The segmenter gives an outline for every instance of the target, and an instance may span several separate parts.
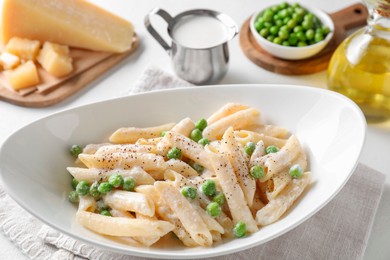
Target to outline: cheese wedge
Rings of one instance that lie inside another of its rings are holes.
[[[133,27],[129,22],[102,9],[84,0],[4,0],[2,19],[2,35],[3,43],[7,43],[12,37],[18,37],[38,40],[42,42],[48,41],[69,46],[83,48],[96,51],[119,52],[123,52],[130,49],[133,36]]]
[[[42,49],[39,54],[38,61],[44,69],[52,75],[58,77],[62,77],[68,75],[73,69],[71,56],[70,58],[69,54],[69,46],[54,44],[49,42],[45,42]]]
[[[24,63],[15,69],[14,70],[10,70],[4,71],[4,74],[6,78],[9,82],[13,89],[17,90],[28,87],[38,84],[40,80],[37,69],[33,61],[29,61],[25,63]]]
[[[24,60],[35,60],[39,52],[40,46],[40,42],[36,40],[32,40],[15,37],[12,37],[8,42],[5,48],[6,51],[15,55]]]
[[[17,56],[13,54],[6,52],[2,52],[0,56],[0,63],[4,69],[12,69],[16,67],[20,64],[20,58]]]

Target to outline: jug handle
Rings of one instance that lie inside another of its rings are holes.
[[[158,15],[164,19],[168,24],[169,25],[173,20],[173,19],[169,13],[168,14],[165,10],[158,8],[154,8],[150,13],[145,16],[144,22],[145,26],[149,32],[157,41],[166,51],[169,51],[171,48],[156,30],[155,30],[150,21],[150,17],[154,15]]]

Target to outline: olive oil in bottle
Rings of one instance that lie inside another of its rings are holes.
[[[357,103],[364,113],[368,121],[382,121],[390,119],[390,0],[367,0],[370,11],[370,17],[368,20],[368,26],[356,32],[346,39],[337,49],[333,55],[328,68],[328,85],[329,89],[336,91],[347,96]]]

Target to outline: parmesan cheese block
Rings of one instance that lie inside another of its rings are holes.
[[[45,42],[42,49],[39,54],[38,61],[44,69],[52,75],[58,77],[62,77],[68,75],[73,69],[71,56],[70,58],[69,54],[69,50],[68,46],[55,44],[49,42]]]
[[[0,63],[4,69],[12,69],[16,67],[20,64],[20,58],[17,56],[7,52],[2,52],[0,56]]]
[[[6,51],[15,55],[24,60],[35,60],[39,52],[40,46],[40,42],[36,40],[32,40],[15,37],[9,40],[5,48]]]
[[[14,89],[17,90],[28,87],[38,84],[40,80],[37,69],[33,61],[29,61],[25,63],[24,63],[15,69],[13,70],[4,71],[4,74],[6,78]]]
[[[96,51],[119,52],[123,52],[130,49],[133,36],[133,27],[129,22],[102,9],[84,0],[4,0],[2,20],[2,37],[4,44],[13,37],[17,37],[33,39],[43,42],[48,41],[69,46],[83,48]]]

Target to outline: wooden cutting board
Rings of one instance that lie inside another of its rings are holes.
[[[330,15],[335,25],[335,31],[333,37],[329,43],[321,52],[314,56],[303,60],[285,60],[273,56],[260,47],[253,36],[250,30],[249,25],[251,17],[246,20],[242,26],[240,32],[240,45],[243,52],[252,62],[266,70],[280,74],[293,75],[301,75],[310,74],[327,69],[328,64],[333,53],[337,47],[347,36],[347,31],[365,25],[368,17],[368,12],[365,6],[361,3],[352,5]]]
[[[50,75],[41,68],[38,68],[42,83],[33,88],[25,89],[19,92],[13,91],[2,74],[0,74],[0,100],[2,100],[16,105],[28,107],[45,107],[56,104],[76,93],[80,90],[88,86],[88,84],[102,76],[121,61],[133,53],[139,47],[139,38],[135,34],[131,49],[126,52],[117,54],[91,51],[79,49],[71,49],[70,54],[73,60],[74,71],[71,74],[63,78],[56,78]]]

